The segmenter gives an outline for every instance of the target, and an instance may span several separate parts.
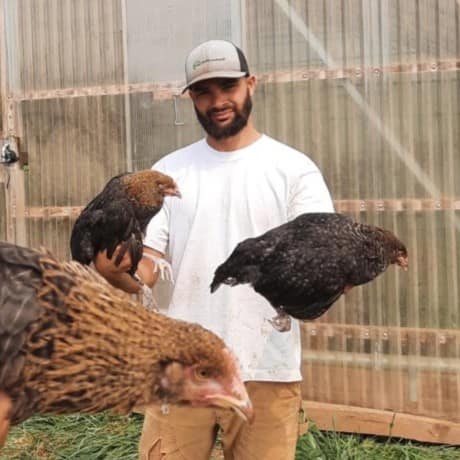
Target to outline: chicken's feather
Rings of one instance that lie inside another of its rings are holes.
[[[107,257],[111,259],[117,246],[121,244],[122,248],[115,262],[118,266],[127,250],[130,254],[132,264],[129,273],[133,275],[142,256],[143,247],[142,242],[144,233],[149,222],[161,209],[165,195],[181,196],[173,179],[157,171],[147,170],[134,173],[127,173],[116,176],[109,181],[101,192],[89,202],[77,219],[72,230],[70,242],[72,257],[83,264],[90,264],[98,252],[107,250]]]
[[[252,285],[255,291],[262,295],[279,311],[283,311],[296,318],[304,320],[314,319],[322,314],[349,288],[369,282],[381,273],[392,263],[407,265],[407,251],[404,245],[388,230],[355,222],[343,215],[331,213],[308,213],[299,216],[292,221],[275,228],[256,238],[251,238],[239,243],[227,260],[217,268],[211,286],[212,293],[222,284],[234,285],[248,283]]]
[[[239,409],[251,413],[251,408],[235,360],[220,338],[200,326],[173,319],[148,311],[121,291],[115,289],[93,270],[76,262],[59,262],[50,254],[0,242],[0,390],[6,393],[13,401],[11,421],[17,423],[36,413],[96,412],[109,409],[125,414],[135,405],[149,404],[167,397],[169,402],[185,402],[202,405],[219,405],[220,398]]]

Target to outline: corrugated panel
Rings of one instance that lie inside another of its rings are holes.
[[[160,2],[153,2],[149,0],[125,0],[126,5],[128,68],[128,79],[130,83],[135,83],[157,81],[184,81],[183,73],[185,57],[192,48],[208,38],[215,38],[233,40],[236,44],[241,42],[240,0],[164,0]]]
[[[460,4],[454,0],[311,0],[273,1],[207,0],[150,2],[146,0],[14,0],[4,2],[8,56],[7,90],[16,111],[21,148],[30,154],[26,183],[28,240],[32,246],[46,245],[63,257],[68,256],[68,236],[75,216],[109,177],[129,167],[134,169],[147,168],[161,156],[203,136],[189,99],[173,97],[183,82],[183,60],[189,49],[207,38],[231,39],[247,50],[251,69],[260,77],[254,107],[257,128],[309,154],[322,169],[339,209],[363,221],[393,229],[408,245],[411,267],[407,274],[392,268],[375,282],[353,290],[322,319],[304,326],[304,398],[434,416],[460,422],[460,269],[460,129]]]
[[[23,102],[21,106],[24,132],[23,148],[29,152],[29,174],[28,178],[29,194],[28,206],[75,206],[87,202],[97,193],[108,178],[126,169],[125,157],[126,153],[124,108],[124,96],[101,96],[61,99],[48,99]]]
[[[9,51],[8,60],[8,68],[10,89],[16,93],[50,89],[70,88],[123,82],[123,33],[120,0],[92,0],[89,4],[88,0],[9,0],[5,3],[6,38]]]
[[[275,0],[271,2],[257,1],[248,3],[247,47],[253,67],[262,77],[255,103],[257,124],[261,129],[309,154],[321,167],[338,206],[350,200],[377,200],[381,205],[361,210],[353,206],[355,218],[392,229],[407,243],[410,256],[410,271],[406,274],[393,269],[371,284],[355,289],[318,321],[304,328],[304,395],[308,399],[428,415],[459,421],[460,343],[459,261],[460,215],[457,205],[442,205],[446,198],[458,203],[459,149],[459,82],[460,78],[459,4],[453,1],[290,1]],[[438,207],[427,208],[417,205],[427,199],[438,200]]]

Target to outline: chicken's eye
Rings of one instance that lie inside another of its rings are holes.
[[[204,368],[198,368],[196,371],[196,373],[197,377],[202,379],[206,379],[210,377],[210,373],[208,369]]]

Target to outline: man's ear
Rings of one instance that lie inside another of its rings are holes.
[[[250,95],[252,97],[255,91],[255,89],[257,85],[257,79],[255,75],[249,75],[247,78],[247,82]]]

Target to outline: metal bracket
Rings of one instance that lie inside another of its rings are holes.
[[[178,107],[177,99],[180,98],[180,93],[177,93],[173,94],[174,117],[174,125],[177,126],[182,126],[186,123],[185,122],[180,120],[179,114]]]
[[[17,153],[12,146],[9,140],[7,139],[3,141],[3,145],[1,151],[0,159],[0,163],[8,165],[12,164],[18,161],[19,157]]]

